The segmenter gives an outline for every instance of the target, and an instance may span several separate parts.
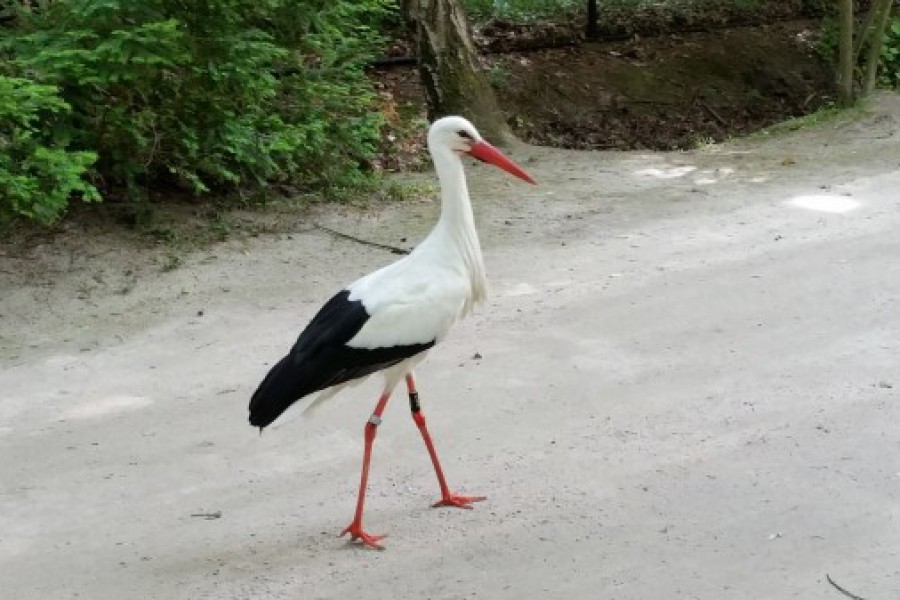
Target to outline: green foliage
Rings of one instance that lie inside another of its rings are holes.
[[[819,37],[814,46],[815,51],[818,56],[828,63],[836,65],[837,61],[839,45],[839,29],[837,21],[835,17],[829,17],[823,21],[822,28]]]
[[[801,0],[800,6],[803,13],[809,16],[833,16],[837,15],[838,5],[834,0]]]
[[[894,89],[900,88],[900,17],[894,17],[888,23],[884,35],[881,54],[878,81],[881,86]],[[816,45],[816,52],[825,60],[836,65],[839,45],[839,32],[837,22],[833,19],[826,19],[819,40]],[[867,43],[860,52],[859,57],[860,62],[865,61]],[[864,69],[866,65],[858,64],[857,70]]]
[[[44,224],[52,224],[65,210],[70,194],[77,193],[86,201],[100,199],[97,190],[82,177],[96,158],[96,154],[87,151],[75,152],[67,150],[68,143],[64,130],[55,127],[69,112],[69,105],[58,96],[56,87],[36,84],[26,79],[0,76],[0,222],[6,222],[17,216],[28,218]]]
[[[883,86],[896,89],[900,87],[900,17],[894,17],[889,23],[885,33],[881,56],[882,66],[882,71],[880,72],[879,81]]]
[[[740,15],[749,16],[763,9],[770,9],[775,4],[796,5],[797,0],[733,0],[609,0],[598,2],[601,16],[606,15],[624,16],[632,18],[636,15],[656,15],[668,21],[692,21],[699,16],[716,17],[723,19]]]
[[[72,110],[55,124],[76,149],[97,153],[95,171],[107,190],[123,189],[132,198],[143,199],[148,186],[174,185],[200,193],[265,185],[269,182],[290,182],[309,190],[351,185],[366,178],[366,165],[374,154],[382,119],[372,108],[374,93],[362,67],[377,52],[381,37],[365,24],[385,13],[387,0],[210,0],[198,3],[175,0],[62,0],[42,5],[40,12],[24,13],[3,47],[16,74],[56,87]],[[40,122],[41,131],[52,124]]]
[[[490,84],[495,88],[500,89],[508,83],[509,77],[509,71],[501,64],[495,64],[487,71],[487,77]]]
[[[493,18],[516,21],[531,21],[542,19],[558,17],[570,14],[579,9],[586,3],[582,0],[463,0],[464,7],[469,15],[478,20],[485,20]]]
[[[566,17],[584,11],[587,4],[586,0],[463,0],[467,12],[474,18],[482,21],[494,18],[522,22]],[[598,11],[604,15],[628,15],[638,11],[654,11],[671,16],[723,10],[738,11],[752,11],[773,0],[598,0]]]

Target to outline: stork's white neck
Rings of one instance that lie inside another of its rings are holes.
[[[472,301],[479,302],[484,301],[486,290],[486,282],[482,254],[475,224],[461,157],[447,147],[440,147],[431,151],[441,188],[441,216],[432,234],[438,242],[452,247],[458,251],[458,256],[469,275],[472,285]]]
[[[454,151],[444,148],[431,152],[440,184],[442,205],[440,222],[445,222],[456,227],[470,227],[474,230],[474,220],[464,171],[461,159]]]

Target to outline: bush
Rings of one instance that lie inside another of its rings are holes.
[[[887,27],[883,43],[881,58],[881,64],[882,68],[879,78],[881,85],[891,88],[900,88],[900,17],[894,17]]]
[[[175,0],[63,0],[42,4],[41,12],[23,13],[5,46],[16,74],[59,88],[61,97],[72,107],[64,126],[74,148],[97,153],[95,171],[105,190],[122,189],[133,198],[144,198],[147,187],[176,184],[198,193],[263,185],[268,182],[292,182],[310,190],[346,185],[363,177],[367,161],[373,156],[381,120],[372,107],[374,92],[362,69],[377,50],[380,39],[375,31],[362,25],[383,13],[386,0],[210,0],[198,3]]]
[[[25,79],[0,76],[0,223],[4,223],[19,215],[44,224],[52,224],[65,210],[70,194],[77,193],[85,200],[100,199],[97,190],[82,177],[97,157],[93,152],[68,152],[65,131],[54,127],[71,109],[57,94],[57,90],[52,86],[40,85]]]
[[[880,86],[895,89],[900,88],[900,17],[894,16],[889,21],[885,29],[879,66],[878,82]],[[835,18],[830,18],[825,20],[820,38],[816,46],[817,53],[828,62],[836,65],[839,48],[839,28]],[[864,62],[867,56],[868,42],[865,43],[860,53],[855,70],[858,76],[865,71],[866,66]]]
[[[753,11],[770,5],[783,4],[785,0],[599,0],[598,5],[599,14],[632,18],[636,15],[647,14],[658,14],[673,18],[677,16],[684,18],[703,13],[720,14],[727,14]],[[540,19],[556,19],[584,13],[587,5],[587,0],[463,0],[464,7],[473,18],[483,21],[493,18],[515,21],[532,21]],[[799,10],[803,1],[829,2],[834,0],[787,0]]]
[[[468,14],[475,19],[483,21],[493,18],[516,21],[533,21],[538,19],[563,17],[569,15],[582,8],[587,3],[582,0],[463,0],[463,4]]]

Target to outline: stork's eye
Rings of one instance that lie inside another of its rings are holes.
[[[457,132],[459,136],[469,140],[473,139],[471,135],[467,132],[463,130],[461,130]]]

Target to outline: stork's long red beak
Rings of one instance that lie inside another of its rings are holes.
[[[507,157],[499,149],[484,141],[480,141],[473,144],[469,152],[470,155],[480,160],[494,165],[527,182],[536,185],[538,184],[531,176],[518,165]]]

